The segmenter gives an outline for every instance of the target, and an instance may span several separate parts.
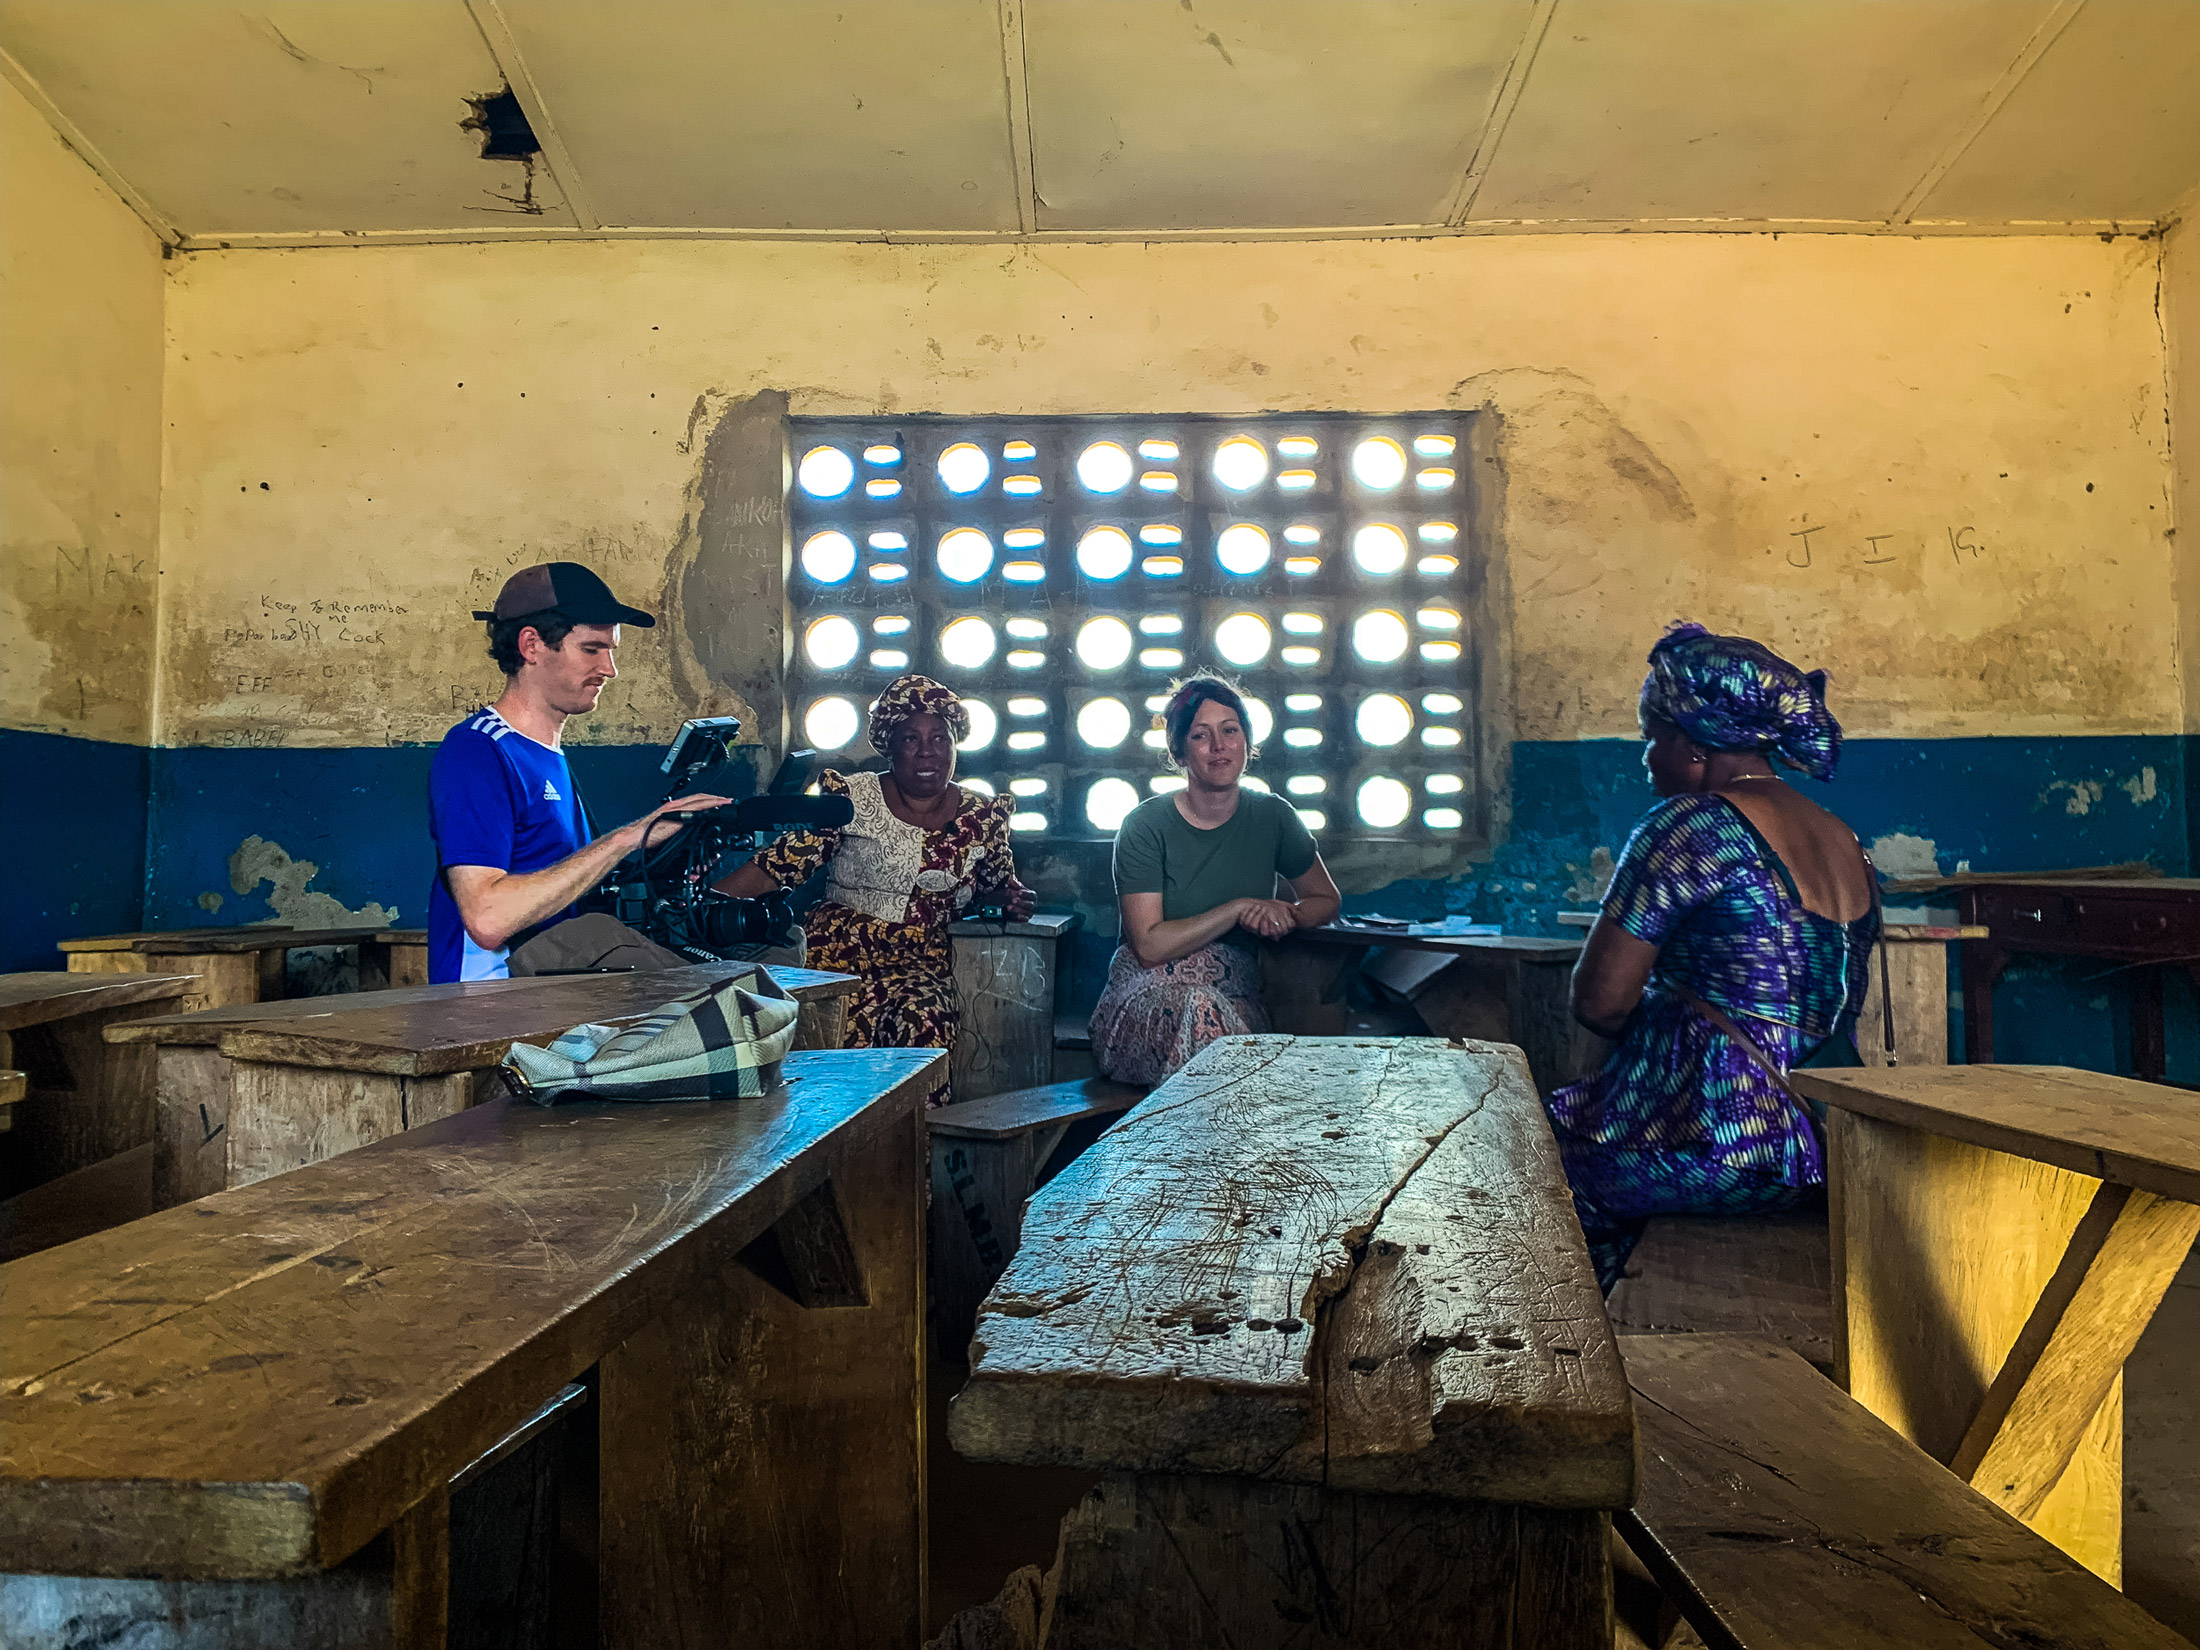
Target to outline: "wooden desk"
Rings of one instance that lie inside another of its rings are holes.
[[[2054,1067],[1962,1067],[1796,1071],[1797,1090],[1828,1107],[1837,1373],[1856,1399],[1981,1492],[2113,1584],[2121,1575],[2122,1366],[2200,1232],[2200,1115],[2183,1092],[2119,1077]]]
[[[154,1123],[150,1055],[138,1050],[110,1048],[101,1035],[109,1027],[172,1008],[195,990],[197,979],[182,975],[119,977],[47,971],[0,975],[0,1070],[21,1070],[21,1093],[0,1111],[10,1132],[6,1152],[0,1155],[0,1196],[7,1196],[138,1146],[151,1137]]]
[[[633,1019],[684,993],[747,971],[748,965],[714,964],[650,973],[542,977],[403,988],[149,1019],[115,1030],[113,1041],[158,1048],[154,1203],[161,1209],[315,1162],[465,1108],[497,1091],[493,1072],[514,1042],[546,1043],[576,1024]],[[839,1046],[840,999],[858,986],[853,976],[774,967],[773,977],[804,1006],[796,1047]]]
[[[390,928],[361,940],[358,947],[359,989],[363,991],[428,985],[429,981],[428,935],[425,928],[403,929]]]
[[[2143,1080],[2160,1082],[2164,1074],[2161,969],[2182,966],[2200,983],[2200,878],[2169,878],[2097,881],[2044,877],[2023,882],[1972,883],[1957,888],[1964,922],[1986,928],[1986,937],[1964,943],[1961,962],[1967,1064],[1978,1065],[1993,1061],[1993,986],[2014,953],[2027,952],[2081,956],[2132,965],[2133,1070]]]
[[[951,1055],[951,1084],[954,1100],[962,1102],[1051,1083],[1059,942],[1076,929],[1082,919],[1072,913],[1037,913],[1022,922],[957,922],[949,925],[955,984],[962,1011],[961,1028]]]
[[[376,942],[386,930],[370,925],[307,930],[269,924],[131,933],[64,940],[59,944],[71,972],[117,974],[192,974],[200,981],[183,1006],[193,1010],[283,999],[289,950]]]
[[[1301,931],[1280,945],[1266,948],[1265,997],[1275,1030],[1305,1035],[1335,1035],[1344,1031],[1346,989],[1371,948],[1387,948],[1439,953],[1456,959],[1413,997],[1413,1005],[1433,1035],[1508,1043],[1522,1048],[1540,1094],[1588,1075],[1601,1066],[1612,1045],[1574,1022],[1570,1001],[1571,972],[1583,946],[1580,940],[1517,936],[1412,936],[1334,925]]]
[[[1546,1119],[1516,1049],[1415,1040],[1261,1037],[1218,1040],[1159,1088],[1026,1205],[1020,1250],[986,1302],[949,1429],[958,1451],[981,1460],[1065,1465],[1109,1475],[1065,1523],[1052,1650],[1099,1646],[1267,1646],[1325,1644],[1607,1649],[1612,1641],[1608,1513],[1632,1499],[1635,1415]]]
[[[0,1638],[22,1643],[31,1621],[78,1618],[79,1641],[146,1647],[443,1646],[449,1481],[588,1368],[599,1372],[601,1642],[611,1645],[726,1643],[916,1646],[923,1629],[924,1556],[921,1370],[923,1097],[938,1081],[939,1050],[797,1053],[782,1088],[760,1100],[544,1108],[501,1101],[386,1140],[345,1159],[159,1215],[0,1267],[0,1602]]]

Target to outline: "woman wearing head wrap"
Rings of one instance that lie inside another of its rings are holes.
[[[1660,798],[1628,840],[1572,981],[1576,1018],[1619,1044],[1597,1075],[1555,1091],[1547,1102],[1601,1283],[1609,1290],[1650,1215],[1762,1212],[1796,1205],[1824,1180],[1823,1148],[1812,1116],[1786,1086],[1785,1072],[1825,1052],[1854,1057],[1854,1029],[1879,924],[1873,872],[1852,831],[1783,781],[1774,764],[1830,781],[1840,754],[1841,728],[1824,706],[1825,674],[1801,671],[1756,642],[1681,623],[1655,645],[1640,702],[1646,768]]]
[[[1126,1083],[1157,1084],[1217,1037],[1269,1030],[1260,999],[1259,943],[1328,921],[1340,907],[1337,891],[1304,824],[1285,799],[1240,783],[1250,754],[1242,697],[1231,684],[1209,674],[1179,682],[1158,722],[1173,766],[1184,775],[1184,787],[1135,806],[1119,827],[1113,861],[1123,940],[1112,960],[1106,987],[1090,1018],[1095,1062],[1104,1074]],[[1279,877],[1292,890],[1290,899],[1276,897]]]
[[[845,1046],[951,1048],[959,1023],[947,927],[980,891],[998,891],[1018,919],[1030,915],[1035,895],[1017,880],[1009,840],[1010,804],[954,784],[955,745],[969,734],[969,714],[952,690],[913,672],[891,682],[871,709],[868,738],[889,763],[888,773],[824,771],[817,782],[822,794],[848,797],[855,813],[849,825],[833,830],[784,834],[718,886],[725,893],[748,898],[805,882],[822,866],[829,868],[824,897],[806,916],[809,966],[857,975],[863,984],[848,1000]]]

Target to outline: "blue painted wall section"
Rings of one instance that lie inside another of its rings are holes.
[[[137,746],[0,728],[0,909],[0,972],[61,968],[56,942],[67,937],[142,928],[147,836],[148,752]]]
[[[255,835],[318,867],[309,887],[356,909],[374,903],[396,908],[401,926],[422,923],[432,862],[424,828],[429,746],[255,750],[153,749],[0,730],[8,796],[2,829],[15,875],[1,897],[7,968],[55,967],[54,941],[67,935],[135,928],[265,920],[275,915],[265,882],[240,897],[230,886],[230,857]],[[1836,783],[1810,789],[1870,841],[1895,832],[1928,844],[1937,869],[2023,870],[2147,859],[2169,875],[2189,874],[2195,858],[2186,784],[2200,749],[2183,736],[1850,741]],[[1512,834],[1493,860],[1455,879],[1403,881],[1347,900],[1348,909],[1412,917],[1464,914],[1523,933],[1568,934],[1556,914],[1595,909],[1596,848],[1617,853],[1651,797],[1634,740],[1521,743],[1514,748]],[[1999,988],[2001,1058],[2128,1070],[2128,976],[2088,964],[2035,958],[2014,964]],[[660,746],[571,746],[569,754],[600,829],[644,813],[661,795]],[[2200,1006],[2182,979],[2168,988],[2171,1075],[2200,1078]],[[1100,987],[1113,939],[1088,927],[1074,948],[1071,997],[1088,1003]],[[1106,912],[1105,848],[1076,852],[1089,917]],[[744,768],[724,788],[746,796],[757,782]],[[211,914],[202,894],[222,896]]]

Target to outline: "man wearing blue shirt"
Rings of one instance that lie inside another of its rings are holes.
[[[566,719],[593,710],[604,685],[614,677],[620,624],[653,627],[653,617],[619,602],[597,574],[574,562],[556,562],[523,569],[506,582],[492,610],[473,615],[488,623],[490,649],[508,680],[496,703],[467,717],[445,735],[430,770],[430,814],[438,864],[429,904],[430,980],[436,982],[507,977],[513,944],[574,915],[573,903],[644,842],[654,847],[678,831],[679,822],[655,823],[663,812],[720,806],[726,798],[702,794],[668,801],[642,818],[595,839],[560,744]]]

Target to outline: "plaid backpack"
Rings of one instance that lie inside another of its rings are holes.
[[[586,1023],[565,1032],[545,1048],[515,1042],[502,1063],[506,1082],[518,1093],[545,1107],[565,1098],[626,1101],[689,1100],[760,1097],[779,1084],[782,1063],[795,1038],[798,1006],[761,967],[671,1000],[641,1020],[625,1027]]]

